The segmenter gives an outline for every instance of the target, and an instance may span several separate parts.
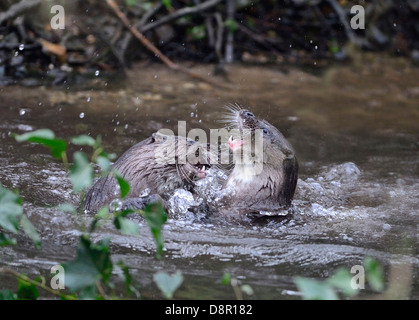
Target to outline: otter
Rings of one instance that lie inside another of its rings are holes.
[[[142,209],[148,204],[152,202],[167,200],[176,189],[180,188],[193,189],[194,181],[204,178],[207,160],[203,151],[206,147],[183,137],[154,133],[152,136],[140,142],[129,149],[113,164],[112,170],[121,175],[130,184],[130,191],[126,198],[121,201],[118,209]],[[105,177],[101,177],[87,192],[84,201],[84,212],[93,212],[119,198],[119,192],[117,180],[112,173]]]
[[[291,204],[297,184],[299,166],[294,149],[278,129],[265,120],[260,120],[250,111],[235,105],[229,107],[230,111],[226,120],[235,130],[235,135],[228,140],[228,146],[236,160],[241,158],[243,161],[235,161],[233,170],[229,174],[218,195],[219,200],[213,201],[205,194],[200,196],[206,197],[209,213],[238,214],[259,213],[269,215],[282,214]],[[186,138],[155,133],[149,138],[137,144],[124,153],[113,165],[113,169],[130,183],[130,191],[128,197],[122,201],[121,207],[142,209],[151,202],[162,201],[164,206],[176,189],[181,188],[193,191],[196,181],[206,177],[206,168],[214,165],[215,170],[222,169],[217,164],[209,163],[208,149],[213,149],[208,145],[204,145]],[[99,179],[88,191],[85,198],[84,210],[93,211],[111,203],[115,199],[119,198],[118,185],[115,177],[111,174]],[[257,144],[259,136],[259,148],[252,149],[252,144]],[[186,155],[189,161],[179,161]],[[162,158],[162,151],[167,151]],[[192,153],[196,157],[189,157]]]
[[[230,111],[226,120],[240,135],[231,136],[228,142],[229,150],[242,161],[237,161],[222,188],[223,195],[221,211],[226,214],[233,213],[245,214],[250,213],[265,213],[269,215],[283,214],[282,212],[291,205],[297,183],[299,165],[293,147],[278,129],[265,120],[260,120],[250,111],[236,104],[228,107]],[[257,144],[257,132],[262,136],[259,143],[264,142],[252,151],[252,141]]]

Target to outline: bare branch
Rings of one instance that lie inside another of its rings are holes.
[[[210,84],[221,88],[225,88],[224,86],[210,79],[200,75],[192,71],[187,69],[172,61],[166,56],[155,46],[139,31],[132,26],[125,14],[121,11],[117,5],[114,0],[105,0],[109,6],[114,12],[122,22],[127,29],[150,51],[154,53],[156,57],[162,61],[168,67],[173,70],[177,70],[186,74],[194,78],[205,82]]]
[[[173,12],[170,14],[165,16],[154,22],[152,22],[148,24],[141,28],[140,27],[141,32],[145,32],[167,23],[171,21],[175,20],[183,16],[204,11],[216,5],[222,1],[223,0],[208,0],[198,5],[191,7],[186,7]]]
[[[8,10],[0,13],[0,25],[5,21],[12,19],[41,4],[42,0],[22,0],[18,3],[11,5]]]

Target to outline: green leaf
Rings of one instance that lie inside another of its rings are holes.
[[[192,36],[194,40],[200,40],[204,38],[206,33],[205,30],[205,26],[203,25],[197,25],[199,26],[194,26],[189,29],[188,32]]]
[[[237,30],[238,26],[237,22],[233,19],[227,19],[224,21],[224,25],[225,25],[227,29],[229,29],[230,32],[233,32]]]
[[[39,249],[41,246],[41,239],[38,233],[33,225],[27,217],[26,215],[22,215],[20,222],[26,235],[33,241],[36,248]]]
[[[102,141],[101,135],[98,135],[96,138],[95,143],[93,147],[95,148],[93,149],[97,149],[101,147]]]
[[[241,287],[241,291],[248,295],[253,295],[254,292],[251,286],[249,285],[242,285]]]
[[[125,5],[129,7],[134,6],[137,2],[137,0],[125,0]]]
[[[96,160],[96,161],[100,168],[103,174],[106,175],[108,174],[111,168],[111,164],[110,160],[106,157],[102,156],[98,156]]]
[[[81,290],[78,296],[80,300],[99,300],[101,299],[97,292],[97,288],[96,285],[93,284]]]
[[[18,278],[18,283],[17,298],[21,300],[35,300],[39,297],[38,291],[35,285],[28,282],[20,278]]]
[[[70,175],[70,179],[73,185],[73,192],[77,193],[91,186],[93,182],[93,170],[87,157],[83,152],[75,152],[73,158],[74,162],[71,169]]]
[[[8,236],[8,235],[4,233],[0,233],[0,246],[15,245],[17,244],[17,242],[15,238],[12,238]]]
[[[332,286],[326,282],[318,281],[318,280],[300,277],[296,277],[294,280],[298,290],[302,293],[303,299],[308,300],[338,300],[338,297],[334,290]]]
[[[53,131],[49,129],[41,129],[25,133],[20,135],[16,135],[16,134],[13,135],[16,141],[20,142],[29,141],[34,138],[48,139],[49,140],[55,139],[55,135]]]
[[[19,225],[19,220],[23,212],[22,201],[20,197],[15,193],[5,188],[0,184],[0,227],[6,230],[14,233],[18,233]]]
[[[71,204],[69,203],[64,203],[55,207],[57,210],[68,213],[76,214],[77,212],[76,208]]]
[[[121,231],[122,234],[128,235],[132,235],[136,236],[139,235],[139,229],[138,225],[134,222],[128,219],[119,216],[114,219],[114,224],[117,229]]]
[[[32,142],[40,144],[45,146],[49,148],[52,155],[56,158],[62,158],[62,153],[66,151],[67,147],[67,142],[62,139],[56,139],[54,132],[48,129],[40,129],[35,131],[22,134],[23,135],[14,135],[16,141],[21,142]]]
[[[0,293],[0,300],[17,300],[17,295],[10,290],[1,290]]]
[[[157,258],[160,258],[163,250],[163,245],[162,228],[164,224],[167,220],[167,216],[165,211],[161,203],[153,203],[149,205],[144,209],[144,216],[150,228],[155,241],[157,247],[156,254]]]
[[[229,273],[224,273],[223,277],[222,278],[222,284],[225,285],[229,285],[231,282],[231,274]]]
[[[82,236],[81,235],[76,258],[72,261],[63,264],[65,272],[65,285],[73,292],[95,286],[96,282],[101,280],[107,282],[110,278],[113,267],[112,261],[110,260],[109,247],[109,240],[103,240],[97,244],[93,244],[86,236]]]
[[[81,299],[80,294],[77,298],[77,296],[73,294],[61,294],[60,297],[61,300],[77,300],[78,298]]]
[[[171,0],[161,0],[163,5],[165,6],[166,10],[171,10],[172,6],[171,4]]]
[[[173,296],[176,290],[179,288],[183,281],[183,277],[180,271],[176,271],[173,275],[169,275],[169,274],[165,272],[160,271],[155,274],[154,273],[153,279],[160,290],[164,295],[167,299],[171,299]]]
[[[95,218],[100,219],[106,219],[110,217],[109,208],[108,206],[104,206],[100,208],[95,216]]]
[[[91,137],[92,136],[84,135],[78,135],[80,136],[73,137],[71,140],[72,143],[76,145],[85,145],[93,147],[95,146],[96,140]]]
[[[132,291],[136,296],[138,298],[142,297],[141,296],[139,291],[133,286],[132,281],[132,277],[129,271],[129,268],[121,261],[120,260],[117,264],[120,269],[121,267],[122,273],[122,277],[124,281],[125,285],[126,294],[128,297],[131,293]]]
[[[342,291],[343,294],[347,296],[352,296],[356,294],[357,290],[352,288],[351,283],[351,282],[353,275],[345,268],[339,268],[333,276],[327,280],[327,283]]]
[[[123,177],[118,174],[115,174],[117,180],[120,187],[120,198],[123,199],[127,196],[130,190],[130,188],[129,184]]]
[[[369,284],[374,291],[379,292],[383,291],[384,289],[384,283],[385,285],[384,279],[383,270],[379,262],[373,258],[369,257],[367,257],[364,262],[364,265],[366,273],[366,277]]]

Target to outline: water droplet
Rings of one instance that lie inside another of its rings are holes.
[[[194,117],[194,112],[191,112],[190,115],[191,118]]]
[[[100,75],[100,71],[98,70],[95,71],[95,76],[99,76]]]
[[[316,50],[318,50],[318,46],[316,44],[315,49]]]
[[[278,21],[281,21],[281,19],[282,18],[278,17]]]
[[[20,109],[19,111],[19,115],[22,116],[26,114],[26,111],[24,109]]]
[[[289,47],[292,48],[292,44],[290,44]]]
[[[156,75],[154,75],[154,79],[157,79],[159,77]]]
[[[315,60],[314,65],[317,65],[317,62]]]
[[[118,121],[117,120],[116,125],[119,125],[121,123]]]
[[[14,54],[14,55],[16,58],[19,54],[20,53],[16,51]]]
[[[395,27],[397,27],[397,24],[395,23],[392,25]]]
[[[82,113],[81,112],[79,116],[82,120],[85,116],[85,113],[83,112]]]
[[[20,52],[21,51],[24,50],[25,45],[24,44],[20,44],[19,47]]]
[[[89,96],[86,101],[89,102],[91,101],[91,97]]]
[[[128,129],[128,125],[129,126],[127,123],[124,127],[126,129]]]

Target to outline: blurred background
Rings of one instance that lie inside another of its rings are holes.
[[[111,72],[128,67],[135,61],[157,61],[155,54],[144,47],[123,24],[112,8],[115,4],[127,18],[132,27],[139,31],[166,56],[176,61],[211,63],[216,66],[215,71],[224,73],[224,63],[239,62],[265,64],[291,64],[321,67],[335,62],[357,60],[359,51],[383,53],[393,56],[400,56],[419,61],[419,0],[400,1],[392,0],[355,1],[347,0],[279,0],[275,1],[225,0],[169,0],[155,1],[133,0],[104,1],[100,0],[0,0],[0,86],[19,82],[25,85],[48,83],[56,85],[73,78],[75,74],[86,74],[90,71]],[[352,7],[362,5],[365,29],[355,15],[360,11],[351,11]],[[351,28],[352,18],[360,25],[358,29]]]

